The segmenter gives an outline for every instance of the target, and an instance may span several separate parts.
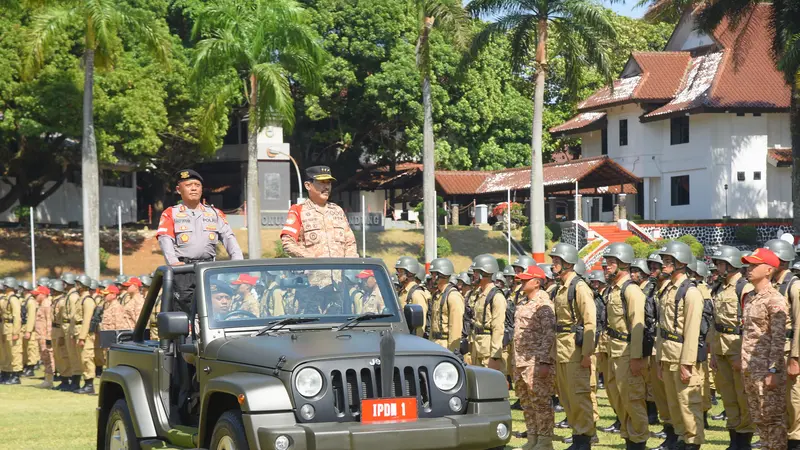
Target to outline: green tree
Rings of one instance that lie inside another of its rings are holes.
[[[295,122],[294,101],[292,95],[292,77],[312,87],[317,83],[319,69],[324,57],[324,53],[313,30],[309,27],[309,18],[306,10],[293,0],[217,0],[201,6],[193,30],[194,36],[202,38],[198,43],[194,63],[194,80],[233,73],[241,81],[223,90],[209,108],[209,114],[228,105],[243,101],[247,108],[248,120],[247,219],[249,256],[256,259],[262,255],[260,237],[260,216],[257,161],[257,138],[259,131],[272,122],[282,122],[290,131]]]
[[[110,69],[122,46],[122,34],[141,40],[160,60],[166,60],[169,49],[168,40],[158,21],[146,11],[132,7],[128,4],[109,0],[73,0],[45,8],[34,16],[30,30],[30,63],[33,68],[41,67],[51,47],[62,37],[78,29],[82,42],[84,80],[83,85],[81,153],[83,228],[85,271],[88,275],[97,278],[100,272],[99,248],[99,167],[94,122],[93,95],[95,68]]]
[[[548,62],[547,46],[549,33],[553,33],[561,42],[567,77],[564,82],[575,90],[584,66],[595,66],[609,83],[611,79],[607,52],[608,42],[616,37],[616,33],[611,23],[603,13],[604,8],[589,0],[472,0],[467,9],[474,15],[495,19],[474,40],[471,56],[497,34],[510,34],[511,59],[514,70],[518,71],[531,64],[532,55],[535,74],[534,109],[532,129],[531,211],[532,247],[534,255],[543,257],[545,246],[544,202],[542,156],[544,93]]]

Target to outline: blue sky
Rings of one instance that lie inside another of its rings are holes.
[[[603,0],[603,4],[610,8],[619,14],[634,18],[641,18],[645,11],[645,7],[637,8],[636,5],[639,2],[636,0],[631,0],[619,1],[612,3],[607,0]]]

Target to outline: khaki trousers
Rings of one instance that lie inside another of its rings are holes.
[[[95,333],[88,333],[86,338],[84,341],[84,347],[78,347],[81,352],[81,365],[84,379],[89,380],[95,377]]]
[[[30,339],[23,339],[23,366],[34,365],[40,360],[40,356],[39,341],[37,333],[35,331],[31,333]]]
[[[673,427],[680,440],[687,444],[695,444],[700,445],[704,444],[703,394],[704,373],[702,364],[694,364],[693,372],[688,384],[684,384],[681,379],[679,364],[662,363],[662,374]]]
[[[630,372],[630,356],[625,356],[609,359],[609,368],[605,375],[606,388],[610,402],[621,423],[620,436],[635,443],[645,443],[649,437],[649,426],[646,403],[646,389],[643,375],[635,376]]]
[[[659,362],[657,361],[655,356],[651,356],[650,359],[649,369],[650,375],[650,389],[653,396],[653,400],[656,404],[661,422],[665,425],[672,425],[669,407],[666,394],[664,381],[658,378],[658,374]]]
[[[61,376],[72,376],[71,370],[72,370],[69,359],[66,344],[66,338],[62,329],[60,328],[52,328],[51,335],[55,368]]]
[[[574,435],[595,436],[595,408],[592,401],[593,391],[593,380],[595,359],[593,355],[591,368],[582,368],[580,362],[556,363],[556,379],[560,396],[560,401],[565,410],[568,422],[572,428]]]
[[[755,433],[756,427],[752,420],[749,410],[747,399],[744,388],[743,374],[734,370],[732,363],[734,359],[738,359],[740,355],[716,355],[716,385],[721,397],[727,417],[726,428],[734,431],[738,433]]]

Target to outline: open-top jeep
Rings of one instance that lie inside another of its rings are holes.
[[[383,262],[372,259],[283,259],[216,262],[158,268],[135,329],[118,335],[108,352],[108,367],[101,377],[98,401],[97,449],[211,448],[218,449],[483,449],[501,447],[510,439],[511,418],[506,381],[499,371],[464,365],[456,355],[438,345],[408,333],[423,323],[421,307],[407,304],[402,312]],[[190,314],[177,310],[174,293],[177,277],[196,279]],[[159,341],[145,340],[149,318],[159,297],[162,311],[157,316]],[[352,300],[354,283],[364,282],[366,302]]]

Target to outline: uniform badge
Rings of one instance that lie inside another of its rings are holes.
[[[210,224],[206,226],[206,229],[209,230],[213,231],[217,229],[216,225],[212,224]]]
[[[214,240],[216,239],[216,233],[210,233],[209,236],[209,240],[213,241]]]
[[[209,212],[204,213],[204,216],[207,217],[214,217],[215,215],[216,214]]]
[[[184,218],[189,216],[185,213],[177,213],[176,216],[178,218]]]
[[[180,173],[180,177],[183,179],[188,179],[189,177],[189,172],[187,171],[183,171]]]
[[[182,226],[180,226],[179,231],[184,231],[188,230],[188,227],[184,225]]]
[[[189,241],[189,235],[187,234],[183,234],[180,236],[180,240],[185,243]]]
[[[292,225],[296,222],[296,218],[295,215],[290,215],[288,216],[286,224],[288,225]]]

